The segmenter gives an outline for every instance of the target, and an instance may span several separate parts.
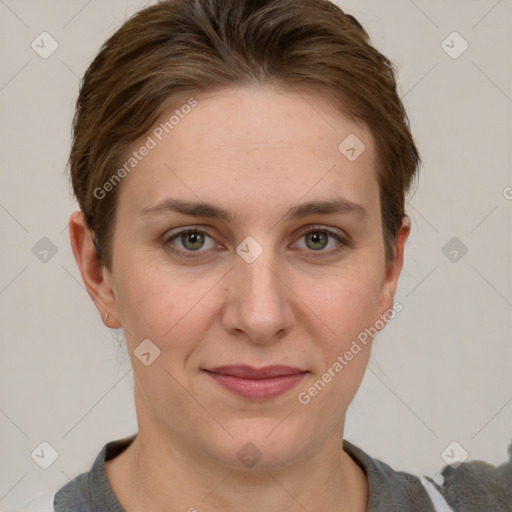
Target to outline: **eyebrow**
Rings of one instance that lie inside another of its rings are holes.
[[[140,213],[141,216],[163,215],[174,212],[189,216],[214,218],[228,222],[232,221],[236,216],[235,214],[214,204],[203,202],[190,202],[171,198],[167,198],[152,206],[147,206],[142,209]],[[353,202],[343,197],[336,197],[328,200],[319,200],[307,202],[294,206],[284,215],[283,220],[298,219],[311,215],[344,214],[352,214],[367,219],[369,215],[362,205]]]

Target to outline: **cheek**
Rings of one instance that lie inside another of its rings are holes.
[[[301,389],[302,393],[299,398],[302,404],[307,402],[306,409],[310,413],[323,418],[325,429],[336,428],[340,416],[344,414],[358,390],[365,372],[371,352],[372,337],[368,334],[378,318],[380,290],[379,274],[367,268],[365,272],[343,273],[322,287],[318,287],[315,293],[309,293],[307,303],[315,314],[322,321],[312,328],[310,336],[313,341],[310,353],[314,350],[317,355],[316,371]],[[324,335],[319,335],[319,327]]]
[[[150,339],[162,348],[172,340],[181,339],[182,333],[187,331],[190,335],[195,332],[190,326],[200,326],[199,316],[204,317],[204,308],[208,301],[208,295],[214,292],[215,279],[194,279],[187,271],[170,273],[166,272],[160,267],[153,265],[149,265],[144,261],[138,261],[134,259],[124,265],[124,269],[120,269],[118,276],[118,306],[121,321],[127,332],[127,339],[131,338],[131,343],[137,343],[146,338]]]
[[[156,338],[160,332],[158,319],[164,317],[166,312],[170,317],[174,314],[172,300],[168,298],[171,294],[165,293],[166,287],[161,281],[154,280],[150,274],[142,269],[138,270],[137,267],[132,267],[132,272],[121,275],[120,280],[118,302],[119,312],[123,326],[134,342],[139,338]]]
[[[330,341],[329,348],[334,351],[342,349],[363,330],[372,325],[378,319],[379,304],[381,292],[381,278],[376,271],[368,267],[359,269],[355,268],[351,269],[337,270],[335,274],[326,281],[323,286],[318,286],[312,291],[306,292],[307,301],[305,301],[314,313],[321,319],[322,323],[329,334],[328,338]]]

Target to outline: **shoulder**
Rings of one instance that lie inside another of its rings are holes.
[[[368,512],[386,512],[398,510],[402,512],[434,512],[432,502],[428,493],[420,478],[410,473],[395,470],[384,462],[371,456],[360,448],[345,440],[343,444],[344,449],[363,469],[368,479],[369,493]]]
[[[59,489],[55,495],[53,504],[55,512],[65,512],[74,511],[87,512],[93,510],[93,505],[90,490],[89,480],[90,472],[86,472],[79,475]]]
[[[448,465],[443,468],[441,472],[444,481],[442,485],[434,484],[454,511],[469,512],[475,511],[512,512],[512,442],[508,448],[509,460],[498,466],[495,466],[480,460],[465,462],[456,467]]]
[[[479,460],[462,463],[458,467],[447,465],[441,471],[443,483],[439,484],[430,478],[423,476],[418,477],[409,473],[395,470],[387,464],[369,455],[344,439],[344,449],[365,471],[369,484],[369,501],[368,512],[381,512],[393,510],[404,512],[420,511],[465,512],[512,512],[512,442],[508,448],[509,460],[498,467]]]
[[[99,510],[107,510],[110,512],[125,512],[113,492],[105,472],[105,462],[115,457],[127,448],[136,436],[136,434],[131,436],[106,443],[97,456],[89,472],[82,473],[67,483],[57,491],[53,502],[54,512],[91,512]]]

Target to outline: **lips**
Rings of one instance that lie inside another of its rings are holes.
[[[230,375],[234,377],[253,379],[262,379],[303,373],[306,371],[293,367],[276,365],[264,367],[259,369],[244,365],[233,365],[231,366],[220,366],[207,371],[223,375]]]
[[[245,365],[228,365],[205,370],[206,374],[212,378],[224,388],[235,394],[251,400],[267,400],[279,396],[294,387],[309,372],[298,368],[279,365],[274,365],[261,368],[260,369]]]

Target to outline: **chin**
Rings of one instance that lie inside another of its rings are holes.
[[[237,470],[273,470],[284,467],[297,461],[304,456],[305,447],[309,444],[304,436],[304,428],[300,429],[298,425],[294,425],[288,420],[283,421],[287,414],[279,418],[251,418],[237,421],[225,426],[233,437],[226,435],[220,438],[215,439],[215,446],[210,445],[208,450],[213,457],[232,469]]]

